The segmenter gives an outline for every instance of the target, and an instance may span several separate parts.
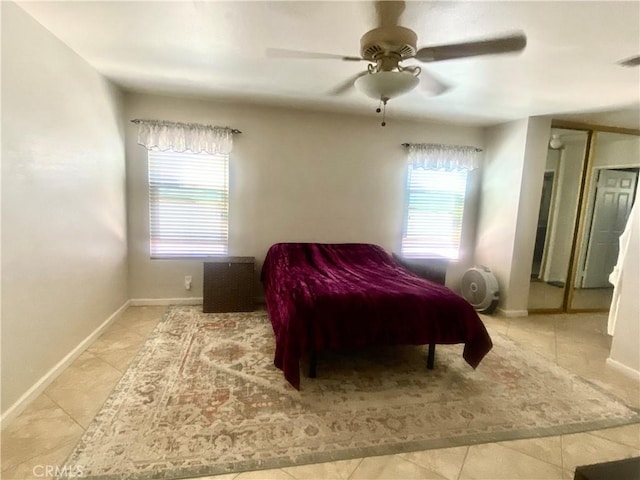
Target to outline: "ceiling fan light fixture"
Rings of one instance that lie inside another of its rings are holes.
[[[386,99],[390,99],[411,91],[418,85],[420,81],[415,72],[404,70],[406,71],[383,71],[370,73],[360,77],[355,82],[355,87],[366,95],[377,100]]]

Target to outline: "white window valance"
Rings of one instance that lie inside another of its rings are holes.
[[[465,146],[454,146],[438,144],[411,144],[407,143],[402,145],[407,149],[408,155],[408,161],[413,168],[422,168],[428,170],[442,170],[446,171],[471,170],[475,169],[479,167],[482,150],[475,147]]]
[[[138,125],[138,143],[149,150],[160,151],[172,151],[177,153],[192,152],[190,153],[228,154],[232,151],[233,134],[239,132],[228,127],[222,127],[192,123],[186,123],[149,120],[131,120]]]

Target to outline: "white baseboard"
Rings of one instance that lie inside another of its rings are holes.
[[[528,310],[508,310],[500,308],[497,309],[499,315],[509,318],[520,317],[524,317],[528,316]]]
[[[130,301],[128,300],[111,315],[98,327],[42,377],[13,404],[4,412],[0,418],[0,428],[3,429],[14,419],[63,372],[78,357],[101,335],[105,329],[118,319],[122,314],[130,305]]]
[[[178,305],[199,305],[203,303],[203,297],[184,297],[182,298],[169,298],[147,299],[130,299],[130,306],[155,306]],[[264,296],[258,296],[253,298],[256,305],[265,305],[266,301]]]
[[[608,357],[606,360],[606,363],[613,368],[624,374],[629,377],[635,380],[640,380],[640,371],[634,369],[630,367]]]
[[[184,297],[182,298],[168,298],[146,299],[130,299],[130,306],[156,306],[179,305],[198,305],[203,303],[203,297]]]

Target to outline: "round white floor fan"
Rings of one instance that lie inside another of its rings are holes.
[[[493,313],[498,305],[499,297],[499,286],[496,278],[489,268],[485,266],[476,266],[469,269],[463,274],[461,282],[461,295],[479,312],[489,314]]]

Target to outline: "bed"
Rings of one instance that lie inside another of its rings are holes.
[[[295,388],[300,389],[300,361],[305,355],[311,358],[310,376],[315,376],[315,354],[323,350],[354,349],[363,347],[397,345],[429,345],[429,361],[432,367],[435,344],[451,344],[464,343],[463,358],[474,369],[493,346],[483,323],[468,302],[444,286],[419,277],[403,267],[388,253],[377,245],[363,244],[277,243],[269,248],[260,276],[264,286],[268,314],[274,330],[276,345],[274,365],[283,371],[285,377]]]

